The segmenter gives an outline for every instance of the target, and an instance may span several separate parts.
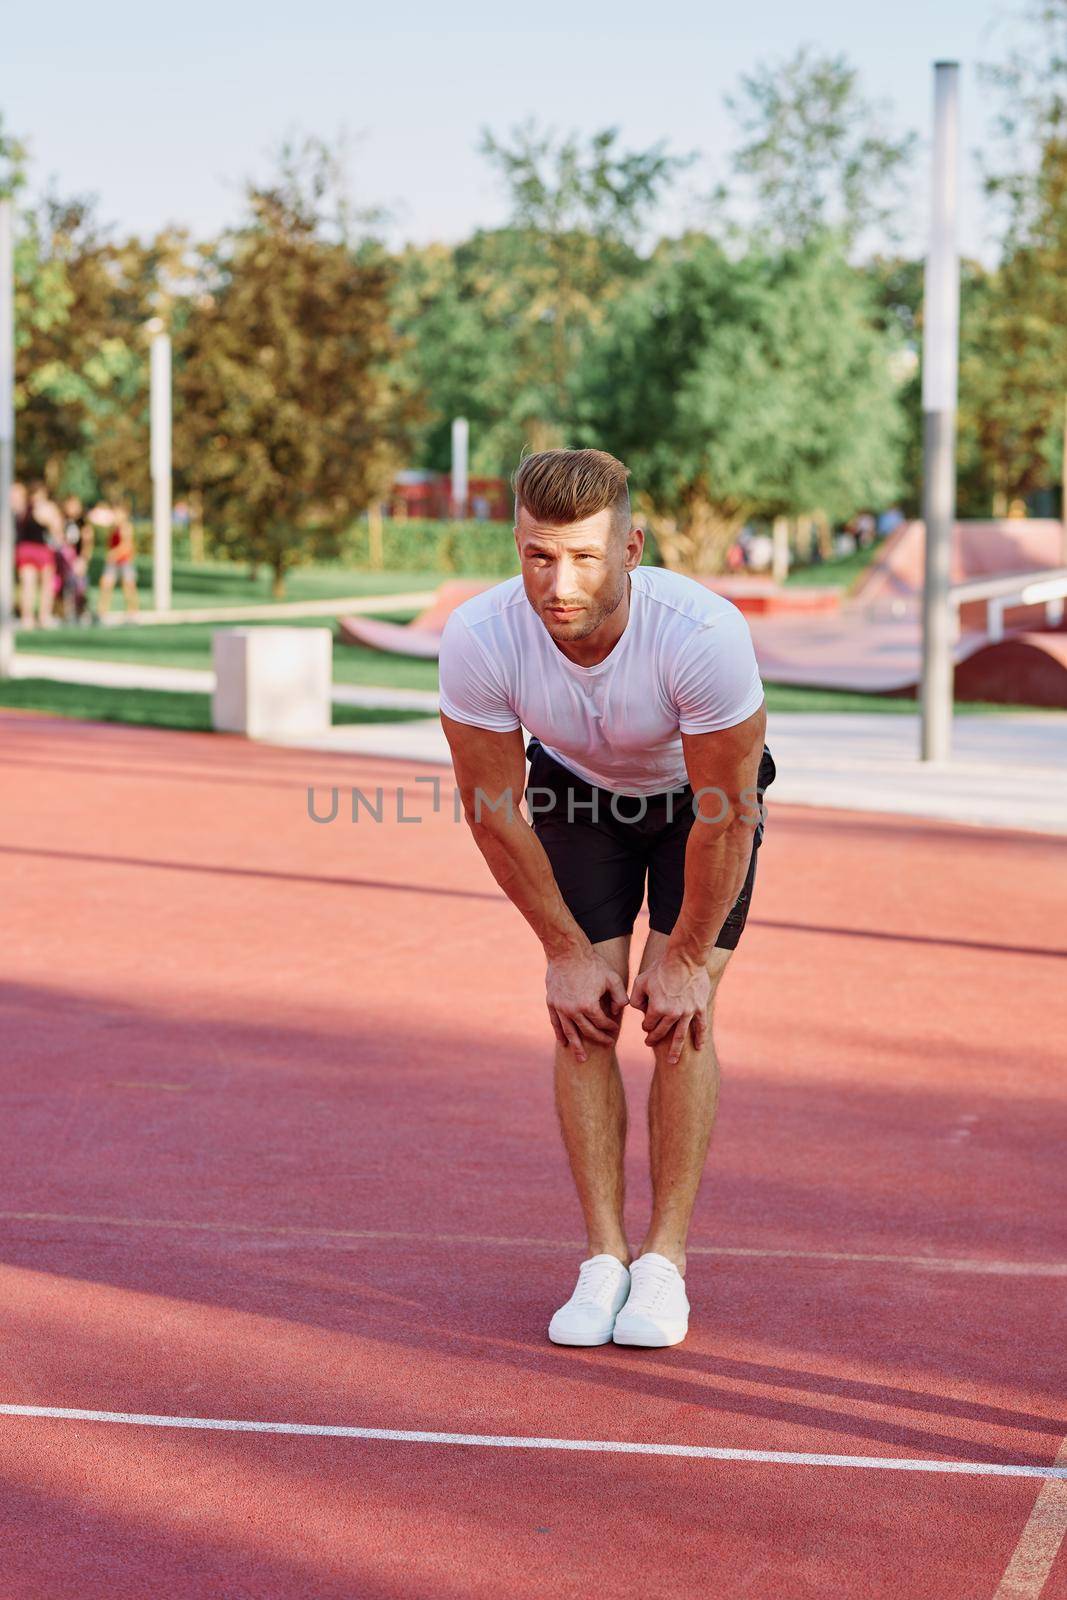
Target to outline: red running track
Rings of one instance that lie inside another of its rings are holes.
[[[694,1311],[689,1341],[672,1351],[559,1350],[543,1332],[581,1257],[576,1212],[553,1120],[540,948],[446,807],[434,815],[429,767],[262,748],[219,737],[105,728],[9,713],[1,717],[4,869],[0,1100],[0,1402],[15,1407],[786,1453],[777,1462],[178,1428],[0,1414],[0,1592],[11,1597],[541,1597],[930,1597],[970,1600],[1067,1597],[1067,1483],[1061,1478],[808,1463],[801,1456],[1037,1467],[1067,1466],[1063,1320],[1067,1272],[1064,1078],[1067,871],[1062,840],[772,804],[752,917],[722,989],[717,1023],[724,1086],[687,1280]],[[630,1211],[636,1243],[648,1209],[641,1103],[649,1056],[633,1016],[620,1051],[632,1103]],[[352,785],[382,793],[391,821],[343,821]],[[306,786],[341,786],[341,817],[327,826],[308,820]],[[417,824],[395,820],[397,787]]]

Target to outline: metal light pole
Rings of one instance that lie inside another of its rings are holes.
[[[13,205],[9,197],[0,200],[0,679],[11,677],[14,654],[14,535],[11,495],[13,474],[14,430],[14,288],[13,261]]]
[[[453,513],[457,517],[465,517],[467,513],[468,487],[469,423],[465,417],[456,417],[452,424],[452,473],[451,477]]]
[[[155,610],[166,611],[171,608],[172,542],[171,391],[171,343],[158,318],[148,325],[152,331],[150,354],[150,450],[153,508],[153,585]]]
[[[959,64],[941,61],[935,64],[934,123],[931,226],[924,285],[923,385],[923,515],[925,526],[925,558],[921,692],[921,760],[948,761],[951,751],[954,662],[953,622],[948,597],[956,499],[955,468],[959,309],[959,269],[957,241]]]

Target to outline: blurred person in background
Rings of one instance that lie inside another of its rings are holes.
[[[18,582],[20,619],[25,629],[35,626],[35,610],[40,627],[56,626],[53,613],[56,575],[56,550],[64,540],[62,515],[42,483],[35,483],[28,490],[19,482],[12,486],[11,502],[15,525],[15,560]]]
[[[94,527],[85,514],[82,502],[76,495],[68,495],[62,505],[64,536],[62,553],[63,561],[62,609],[66,620],[72,622],[89,622],[91,618],[88,601],[88,567],[94,544]]]
[[[857,547],[861,549],[869,548],[875,541],[876,535],[876,519],[869,511],[858,513],[854,521],[854,529]]]
[[[101,578],[98,606],[98,614],[101,619],[108,614],[116,579],[121,583],[126,611],[134,614],[138,609],[138,598],[135,559],[134,534],[129,505],[124,502],[116,502],[110,507],[98,507],[96,511],[108,513],[110,531],[105,564]]]
[[[774,546],[771,536],[763,532],[753,532],[745,545],[746,566],[750,571],[764,572],[769,570],[773,562]]]

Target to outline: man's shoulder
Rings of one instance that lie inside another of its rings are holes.
[[[446,626],[463,627],[467,629],[476,629],[482,624],[489,623],[505,614],[520,602],[527,603],[521,575],[517,575],[471,596],[455,607],[446,622]]]
[[[738,608],[728,599],[699,580],[663,567],[642,566],[635,569],[631,576],[638,581],[644,594],[650,599],[662,622],[679,621],[698,627],[705,627],[738,613]]]

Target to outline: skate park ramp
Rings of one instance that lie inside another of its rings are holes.
[[[770,683],[845,691],[915,697],[921,674],[922,640],[921,618],[925,531],[921,522],[910,522],[889,537],[837,613],[747,616],[763,678]],[[1067,709],[1067,629],[1049,627],[1044,604],[1009,606],[1004,615],[1004,638],[994,641],[988,636],[984,601],[967,601],[959,607],[960,626],[954,648],[956,698]],[[957,523],[954,533],[949,581],[955,586],[987,578],[1034,575],[1062,566],[1064,532],[1059,521],[1034,519]]]
[[[370,648],[381,652],[425,659],[437,659],[442,631],[448,618],[460,603],[493,586],[496,580],[457,580],[448,580],[439,587],[431,604],[408,624],[398,624],[373,618],[357,616],[339,619],[339,642]]]

